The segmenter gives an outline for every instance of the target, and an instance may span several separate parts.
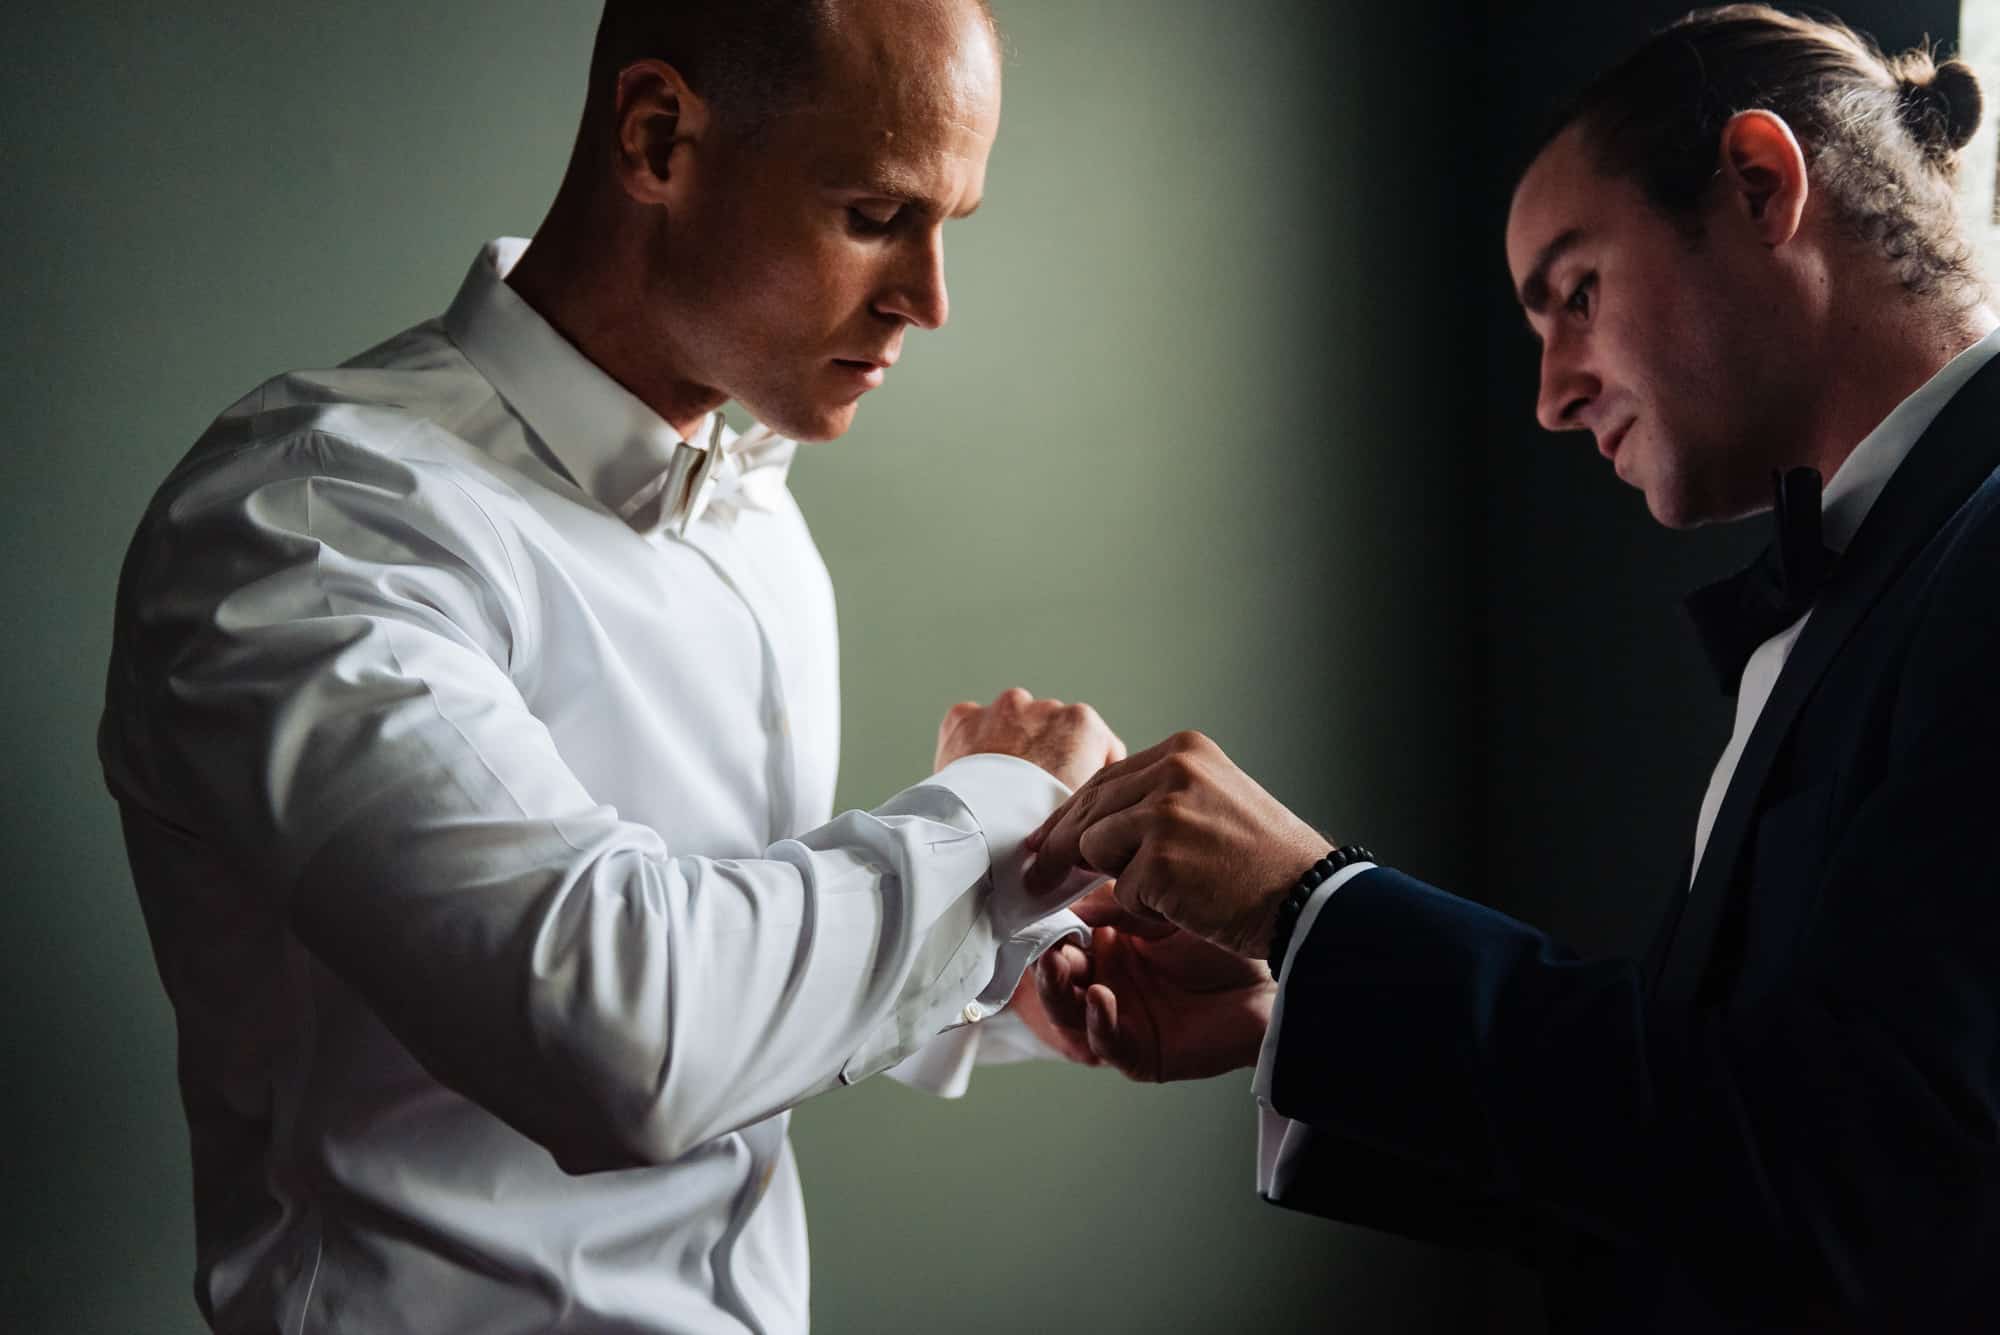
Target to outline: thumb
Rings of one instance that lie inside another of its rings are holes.
[[[1102,984],[1093,984],[1086,992],[1086,1038],[1092,1054],[1134,1080],[1153,1080],[1157,1077],[1143,1069],[1140,1058],[1140,1046],[1134,1034],[1120,1027],[1118,998],[1113,991]]]
[[[1147,910],[1135,912],[1118,900],[1115,881],[1107,880],[1100,883],[1086,895],[1070,904],[1068,908],[1090,927],[1113,927],[1126,934],[1146,938],[1159,937],[1175,930],[1170,923]]]

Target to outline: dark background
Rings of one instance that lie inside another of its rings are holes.
[[[1548,928],[1587,954],[1639,951],[1680,861],[1728,716],[1679,617],[1678,598],[1754,550],[1756,532],[1663,533],[1582,438],[1548,438],[1532,424],[1536,353],[1509,295],[1500,238],[1515,169],[1558,97],[1683,7],[1567,1],[1521,11],[1424,0],[1368,8],[1285,0],[995,0],[1011,44],[1004,127],[983,212],[955,238],[953,329],[921,342],[848,442],[801,459],[793,481],[841,589],[847,738],[840,800],[867,805],[922,773],[942,708],[1014,684],[1096,703],[1134,746],[1198,725],[1308,818],[1415,873]],[[271,3],[193,14],[87,0],[0,11],[0,271],[6,653],[0,655],[5,731],[0,993],[8,1053],[0,1163],[0,1326],[29,1333],[193,1331],[192,1234],[171,1031],[91,749],[117,561],[146,496],[210,415],[260,378],[294,365],[325,365],[443,307],[480,240],[533,227],[569,146],[591,2]],[[816,1322],[822,1330],[1385,1331],[1537,1331],[1535,1284],[1510,1267],[1275,1211],[1254,1202],[1247,1080],[1154,1090],[1051,1066],[984,1072],[957,1106],[875,1082],[801,1108],[796,1131],[813,1233]],[[1849,3],[1838,12],[1895,48],[1957,32],[1953,5]]]

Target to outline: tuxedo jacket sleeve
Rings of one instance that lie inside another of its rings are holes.
[[[2000,1252],[2000,840],[1992,776],[2000,750],[2000,487],[1989,480],[1958,512],[1894,589],[1896,611],[1850,645],[1815,711],[1846,729],[1842,765],[1764,808],[1744,858],[1757,985],[1672,1002],[1653,995],[1636,960],[1583,961],[1537,929],[1384,867],[1365,872],[1332,894],[1288,964],[1269,1095],[1274,1110],[1314,1130],[1281,1203],[1439,1241],[1524,1246],[1555,1228],[1666,1259],[1708,1293],[1837,1306],[1844,1313],[1907,1317],[1985,1295]]]

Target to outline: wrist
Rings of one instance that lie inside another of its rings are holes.
[[[1306,906],[1324,884],[1342,870],[1357,863],[1375,862],[1374,854],[1361,845],[1341,845],[1333,848],[1304,871],[1288,888],[1274,910],[1268,934],[1265,938],[1265,957],[1274,976],[1280,974],[1295,931]]]
[[[1298,886],[1298,877],[1294,877],[1263,896],[1257,905],[1255,914],[1246,926],[1242,940],[1234,951],[1247,958],[1267,961],[1274,974],[1279,962],[1270,952],[1288,901]]]

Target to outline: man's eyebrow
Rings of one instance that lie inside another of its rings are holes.
[[[983,202],[983,196],[954,212],[947,213],[941,202],[925,193],[914,175],[889,167],[878,166],[864,173],[853,182],[851,188],[889,199],[899,200],[933,216],[961,219],[971,216]]]
[[[1584,238],[1583,230],[1572,227],[1561,233],[1543,247],[1518,292],[1518,299],[1527,312],[1538,315],[1547,307],[1551,295],[1548,282],[1549,271],[1559,258]]]

